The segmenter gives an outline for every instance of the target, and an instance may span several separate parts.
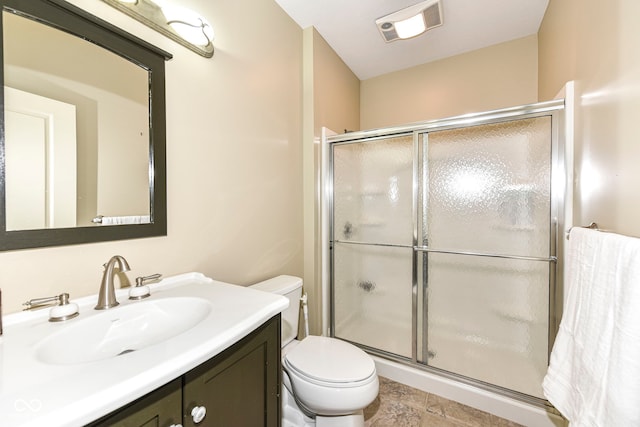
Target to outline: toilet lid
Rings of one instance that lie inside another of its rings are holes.
[[[363,351],[351,344],[337,339],[317,336],[308,336],[284,356],[288,365],[305,376],[319,381],[335,383],[345,383],[362,381],[370,377],[375,371],[375,365],[372,359]]]

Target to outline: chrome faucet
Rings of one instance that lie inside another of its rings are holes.
[[[114,269],[116,262],[120,272],[126,272],[130,270],[130,268],[125,258],[121,256],[117,255],[111,258],[104,266],[105,269],[103,275],[100,288],[97,305],[95,307],[96,310],[105,310],[116,306],[119,304],[115,297],[114,277],[116,273]]]

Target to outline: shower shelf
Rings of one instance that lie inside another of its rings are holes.
[[[540,321],[535,319],[530,316],[525,316],[523,313],[509,312],[505,310],[498,310],[496,309],[492,311],[499,317],[511,321],[525,323],[529,324],[540,323]]]
[[[380,227],[388,224],[387,223],[387,222],[383,220],[362,220],[364,221],[360,221],[356,224],[359,226],[370,227]]]
[[[514,226],[510,226],[501,224],[497,224],[490,227],[493,229],[499,231],[506,231],[511,232],[509,231],[524,232],[531,232],[536,231],[536,228],[535,228],[531,225]]]

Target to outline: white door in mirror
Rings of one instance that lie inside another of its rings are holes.
[[[5,86],[5,110],[6,196],[6,230],[17,230],[70,227],[76,227],[76,172],[77,168],[76,135],[76,107],[72,105],[31,93]]]

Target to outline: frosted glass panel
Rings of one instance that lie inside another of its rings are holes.
[[[427,316],[429,365],[479,380],[538,397],[543,398],[541,384],[547,365],[548,343],[548,299],[549,263],[545,262],[429,253],[428,258]]]
[[[521,118],[509,116],[505,122],[449,128],[426,126],[416,132],[419,143],[414,145],[414,135],[370,138],[348,143],[338,142],[333,145],[332,325],[334,335],[383,354],[404,356],[408,364],[465,377],[470,380],[544,399],[541,386],[548,362],[550,280],[556,272],[550,255],[556,255],[552,219],[551,173],[552,169],[552,116]]]
[[[334,265],[335,307],[335,336],[406,357],[411,357],[412,345],[411,323],[412,319],[412,248],[394,248],[364,245],[341,244],[337,243],[334,248],[335,252]]]
[[[413,137],[411,135],[359,143],[334,146],[334,236],[336,240],[347,240],[372,243],[412,244],[413,233],[412,226],[412,214],[413,180],[412,176],[413,154]]]
[[[551,117],[536,118],[429,133],[428,138],[428,157],[427,230],[428,243],[431,248],[453,250],[544,257],[549,256],[550,218]]]

